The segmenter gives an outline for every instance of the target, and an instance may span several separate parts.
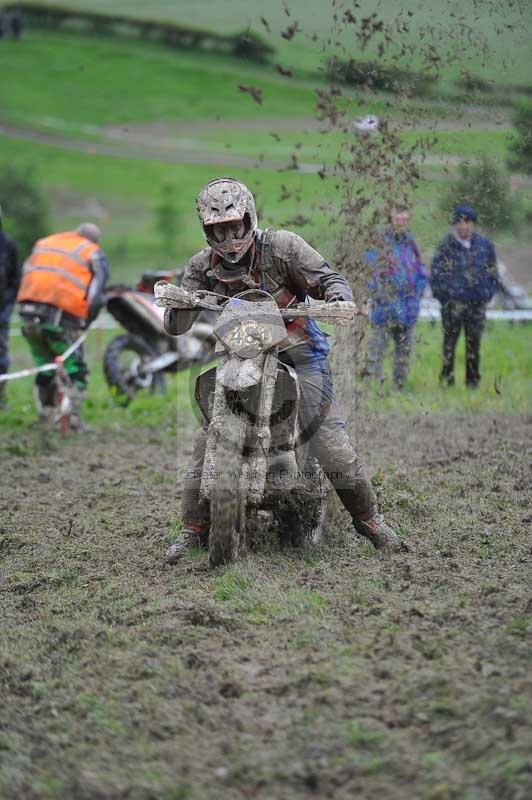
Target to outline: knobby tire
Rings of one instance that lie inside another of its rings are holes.
[[[209,563],[211,567],[231,563],[243,555],[246,549],[246,526],[247,464],[244,457],[244,447],[249,423],[243,415],[230,414],[217,445],[215,471],[211,492],[211,527],[209,539]]]

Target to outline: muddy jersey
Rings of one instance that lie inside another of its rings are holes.
[[[308,297],[324,301],[333,296],[339,295],[345,300],[352,300],[352,293],[348,283],[342,275],[332,269],[322,256],[299,235],[285,230],[258,230],[251,256],[251,269],[243,276],[241,265],[226,265],[210,247],[205,248],[193,256],[187,265],[181,286],[191,292],[200,289],[216,292],[225,296],[231,296],[250,288],[259,288],[271,293],[281,309],[303,301]],[[307,344],[316,356],[325,357],[329,350],[327,337],[312,320],[297,318],[286,324],[287,338],[281,345],[281,351],[299,345]],[[168,309],[165,318],[166,330],[174,335],[184,333],[192,324],[199,312],[195,310],[180,310]]]

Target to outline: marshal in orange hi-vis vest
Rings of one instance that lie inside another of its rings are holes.
[[[99,249],[97,245],[75,232],[65,232],[52,235],[37,241],[30,256],[24,264],[22,279],[16,302],[33,302],[49,304],[85,321],[88,316],[87,294],[93,274],[90,265],[90,260],[95,251]]]

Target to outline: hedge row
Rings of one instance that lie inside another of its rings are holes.
[[[354,86],[358,86],[378,91],[395,92],[402,91],[410,95],[425,96],[430,93],[437,79],[437,75],[417,73],[394,66],[384,66],[376,62],[351,59],[347,61],[333,58],[328,61],[327,74],[330,80]],[[492,97],[501,105],[514,105],[519,95],[532,96],[532,85],[494,84],[470,73],[465,73],[462,77],[454,82],[460,93],[457,98],[473,95]]]
[[[504,84],[486,81],[486,80],[470,73],[466,73],[454,83],[458,88],[470,94],[520,94],[528,96],[532,96],[532,85]]]
[[[67,7],[49,6],[38,3],[23,3],[5,4],[4,10],[9,11],[20,10],[28,26],[75,30],[105,35],[128,36],[157,41],[176,48],[201,50],[227,54],[261,63],[269,61],[275,50],[257,34],[251,31],[244,31],[229,35],[221,34],[202,29],[187,27],[166,22],[139,19],[120,15],[74,10]]]
[[[427,94],[437,79],[436,76],[416,73],[393,66],[387,67],[371,61],[363,61],[352,59],[345,61],[335,58],[328,60],[327,71],[329,79],[351,85],[360,86],[374,90],[393,92],[401,90],[414,95],[423,95]]]

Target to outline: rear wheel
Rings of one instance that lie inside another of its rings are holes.
[[[152,392],[159,391],[164,392],[165,388],[164,378],[162,374],[143,371],[143,365],[155,358],[157,354],[153,347],[142,337],[130,334],[116,337],[108,344],[104,353],[103,367],[106,380],[117,402],[126,405],[131,401],[139,390],[147,389]]]
[[[216,474],[212,483],[210,506],[211,510],[211,528],[209,538],[209,565],[213,567],[233,562],[246,553],[246,501],[248,484],[247,463],[244,457],[244,447],[249,423],[244,416],[231,414],[217,445],[216,460]]]

